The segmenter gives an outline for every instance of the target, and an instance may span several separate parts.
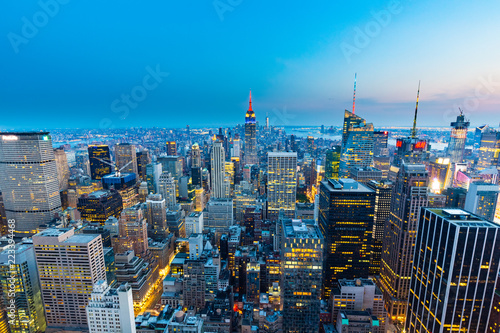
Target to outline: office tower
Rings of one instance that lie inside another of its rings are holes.
[[[232,141],[231,157],[233,158],[234,157],[239,159],[241,156],[241,141],[238,134],[236,134]]]
[[[196,258],[198,259],[190,259],[185,260],[184,264],[183,293],[183,306],[188,308],[192,306],[199,309],[203,309],[205,306],[205,296],[206,282],[204,274],[205,269],[205,265],[206,259]]]
[[[445,188],[449,187],[452,181],[452,165],[450,165],[450,158],[437,158],[433,161],[428,161],[428,170],[431,189],[434,193],[439,193]]]
[[[148,189],[147,182],[143,181],[142,181],[139,186],[138,191],[138,199],[140,203],[144,203],[145,202],[149,192]]]
[[[163,240],[167,236],[169,231],[168,229],[166,217],[166,202],[164,198],[159,194],[150,194],[146,199],[146,218],[148,229],[148,235],[152,238],[159,241]]]
[[[460,115],[458,116],[456,121],[451,123],[450,126],[452,127],[451,134],[450,142],[448,146],[448,155],[450,155],[451,163],[461,163],[463,160],[464,151],[468,128],[470,124],[469,122],[465,120],[465,117],[462,111],[460,109]]]
[[[390,214],[390,207],[393,183],[388,180],[377,181],[373,180],[366,184],[367,187],[375,191],[375,198],[374,221],[372,237],[371,263],[370,266],[370,275],[378,275],[380,272],[381,258],[385,224]]]
[[[146,180],[148,187],[148,191],[151,193],[158,193],[159,191],[159,180],[162,173],[162,164],[157,162],[149,163],[146,167]]]
[[[385,225],[384,232],[382,259],[380,275],[380,286],[383,291],[389,318],[393,321],[404,321],[408,297],[412,263],[420,208],[428,205],[427,192],[427,183],[428,175],[424,165],[403,164],[397,175],[391,198],[390,215]]]
[[[88,150],[84,149],[86,150],[77,150],[75,154],[75,167],[83,173],[83,175],[91,176],[90,165],[89,159]]]
[[[201,154],[199,145],[196,143],[192,145],[191,154],[191,172],[192,182],[194,186],[202,186],[202,179],[201,158]]]
[[[136,173],[114,173],[107,175],[103,176],[101,180],[104,190],[116,190],[122,198],[122,202],[123,208],[128,208],[138,203],[139,202],[138,195],[136,188]]]
[[[204,216],[204,228],[211,228],[215,229],[216,234],[220,236],[223,233],[228,233],[229,227],[233,225],[234,218],[233,215],[233,199],[224,199],[210,198],[203,212]]]
[[[340,158],[341,154],[341,146],[335,146],[326,151],[325,168],[325,178],[328,179],[338,179],[339,177]]]
[[[41,286],[42,298],[45,308],[47,326],[51,328],[55,327],[65,329],[87,329],[87,320],[85,308],[88,302],[95,283],[106,278],[106,273],[101,236],[97,234],[74,234],[74,229],[48,229],[37,234],[32,237],[35,250],[35,254]]]
[[[157,161],[162,164],[162,171],[170,172],[175,179],[178,180],[183,174],[181,157],[179,156],[165,156],[163,155],[159,157],[158,156]]]
[[[309,154],[312,155],[314,154],[315,147],[314,142],[314,137],[310,136],[307,137],[306,145],[306,149]]]
[[[61,204],[56,163],[51,138],[48,132],[27,132],[25,133],[0,133],[0,183],[7,220],[13,219],[16,223],[15,232],[28,235],[35,233],[39,226],[50,222],[56,214],[61,213]]]
[[[134,311],[131,286],[125,283],[116,288],[111,288],[103,279],[94,285],[90,300],[86,308],[88,323],[89,333],[101,333],[105,331],[110,332],[132,333],[136,332]]]
[[[464,209],[466,197],[468,192],[467,189],[460,187],[450,187],[446,189],[445,189],[444,193],[447,197],[445,206],[447,207]]]
[[[421,211],[415,246],[415,253],[411,273],[411,282],[405,327],[407,333],[426,332],[486,332],[492,307],[496,281],[498,277],[500,256],[500,226],[459,209],[437,209],[425,208]]]
[[[58,149],[54,149],[54,155],[56,163],[58,180],[59,184],[59,190],[64,190],[68,188],[68,183],[70,174],[68,162],[66,154],[63,148],[56,148]]]
[[[381,333],[384,332],[385,324],[385,320],[387,315],[384,306],[383,294],[371,279],[351,279],[353,280],[341,279],[332,291],[332,322],[336,322],[340,311],[347,311],[348,315],[354,311],[369,311],[370,315],[375,316],[379,324],[378,326]]]
[[[185,211],[179,207],[178,209],[174,210],[168,210],[167,213],[167,223],[170,233],[175,234],[177,238],[178,237],[182,237],[181,238],[185,237]]]
[[[344,131],[343,136],[339,175],[340,178],[347,178],[349,175],[349,169],[353,167],[360,167],[364,168],[370,166],[373,161],[373,135],[374,129],[372,123],[366,124],[366,121],[362,118],[353,114],[345,109],[344,122]]]
[[[158,187],[158,193],[162,195],[162,198],[164,198],[166,203],[166,207],[170,210],[174,210],[177,208],[176,193],[176,185],[174,179],[169,172],[164,172],[159,176]]]
[[[372,167],[364,167],[366,168],[358,167],[351,167],[349,170],[349,174],[351,178],[361,183],[365,184],[372,180],[381,181],[383,177],[383,173],[382,171]]]
[[[204,210],[205,206],[205,192],[203,188],[201,187],[197,187],[195,190],[195,211],[196,211],[200,212]]]
[[[189,237],[191,234],[196,233],[200,233],[200,235],[203,231],[204,225],[203,212],[191,212],[185,219],[185,223],[186,237]]]
[[[484,125],[476,127],[474,135],[474,149],[478,149],[481,145],[482,135],[484,132],[488,130],[489,126],[487,125]]]
[[[391,157],[389,156],[374,156],[373,159],[374,167],[382,172],[382,178],[387,179],[389,174]]]
[[[139,179],[144,180],[146,180],[147,172],[147,165],[151,163],[151,157],[149,151],[150,150],[145,149],[136,153],[137,160],[137,164]]]
[[[331,290],[339,279],[368,278],[369,272],[372,244],[372,236],[374,223],[375,191],[351,179],[335,180],[331,179],[322,181],[320,186],[319,219],[318,224],[324,239],[325,247],[325,263],[324,268],[323,295],[328,298],[331,294]]]
[[[115,145],[115,160],[117,169],[124,173],[135,173],[137,180],[139,177],[137,163],[137,157],[136,146],[132,144],[128,143],[119,143]]]
[[[254,164],[258,164],[257,146],[256,131],[256,117],[254,112],[252,109],[251,91],[250,90],[249,107],[246,113],[245,118],[245,164],[253,165]]]
[[[8,320],[11,333],[36,332],[44,332],[46,328],[46,323],[42,300],[39,279],[35,259],[34,248],[32,244],[26,243],[19,243],[7,248],[0,253],[0,288],[8,313]]]
[[[177,156],[177,145],[175,141],[167,141],[166,144],[166,152],[168,156]]]
[[[247,301],[252,302],[256,304],[260,302],[260,292],[261,276],[260,274],[261,270],[261,266],[259,262],[254,262],[250,261],[252,262],[247,263],[246,270],[246,297]]]
[[[138,257],[144,257],[148,249],[147,223],[140,204],[123,210],[120,217],[119,230],[120,239],[126,239],[127,249],[132,249]],[[116,253],[120,253],[124,251],[117,250]]]
[[[283,209],[286,217],[293,218],[295,213],[297,174],[297,152],[268,152],[268,159],[267,193],[268,203],[267,211],[269,219],[277,220],[280,209]]]
[[[189,236],[188,240],[189,244],[189,258],[192,259],[199,259],[203,251],[203,234],[199,233],[194,233]]]
[[[112,216],[119,218],[123,208],[122,203],[122,199],[118,192],[114,191],[100,190],[101,191],[96,191],[78,198],[77,208],[80,214],[82,219],[91,222],[97,222],[103,225],[108,218]]]
[[[464,207],[465,210],[477,215],[489,221],[494,221],[497,210],[500,210],[500,204],[498,204],[498,200],[500,191],[500,186],[495,184],[479,183],[471,183],[466,196]]]
[[[109,147],[106,145],[90,145],[88,148],[88,152],[91,172],[91,176],[92,180],[99,180],[105,175],[109,174],[113,171],[111,165],[111,161]]]
[[[312,220],[293,220],[283,218],[278,222],[281,248],[282,278],[283,302],[283,328],[285,332],[298,332],[302,333],[319,331],[320,298],[322,286],[322,279],[324,240],[322,234]]]
[[[496,130],[491,128],[486,128],[482,133],[478,154],[477,169],[482,170],[491,167],[495,167],[499,164],[500,148],[500,132]]]
[[[223,145],[221,140],[217,140],[213,142],[211,154],[211,181],[212,193],[211,197],[216,198],[226,198],[225,170],[225,155]]]
[[[388,155],[388,131],[374,131],[373,136],[373,142],[374,140],[373,147],[373,155],[376,156],[383,156]]]

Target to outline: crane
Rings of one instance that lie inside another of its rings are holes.
[[[137,157],[134,157],[134,158],[119,169],[116,163],[108,161],[103,159],[97,158],[96,159],[105,164],[109,165],[114,168],[115,172],[114,176],[119,177],[121,176],[121,171],[137,159]]]

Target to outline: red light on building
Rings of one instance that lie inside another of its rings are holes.
[[[403,142],[401,141],[403,140],[397,140],[396,145],[397,148],[402,147]]]
[[[237,304],[234,304],[233,309],[234,312],[238,312],[239,309]]]
[[[416,142],[415,145],[415,149],[424,149],[426,146],[426,142],[424,141],[418,141],[420,142]]]
[[[387,135],[388,133],[388,131],[384,131],[384,135]]]

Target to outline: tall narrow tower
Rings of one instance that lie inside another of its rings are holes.
[[[246,113],[245,120],[245,164],[258,164],[257,154],[256,127],[256,117],[254,112],[252,108],[251,91],[250,90],[249,104],[249,108]]]
[[[448,153],[451,157],[450,159],[452,163],[461,163],[463,159],[465,145],[468,128],[470,124],[465,118],[465,117],[461,109],[460,114],[457,118],[456,122],[453,122],[450,124],[452,128],[451,135],[450,143],[448,147]]]
[[[217,140],[213,142],[211,157],[211,179],[212,193],[212,197],[217,198],[226,198],[225,183],[225,154],[223,145],[223,141]]]

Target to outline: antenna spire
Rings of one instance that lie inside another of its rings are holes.
[[[354,87],[353,102],[352,113],[355,114],[355,101],[356,91],[356,87],[357,73],[355,73]]]
[[[412,131],[411,133],[411,137],[414,138],[417,136],[417,132],[416,125],[418,109],[419,94],[420,88],[420,79],[419,81],[418,90],[417,94],[416,105],[414,118]]]
[[[252,101],[251,97],[252,99],[251,92],[251,88],[250,90],[249,103],[249,107],[248,111],[253,111],[252,108]]]

